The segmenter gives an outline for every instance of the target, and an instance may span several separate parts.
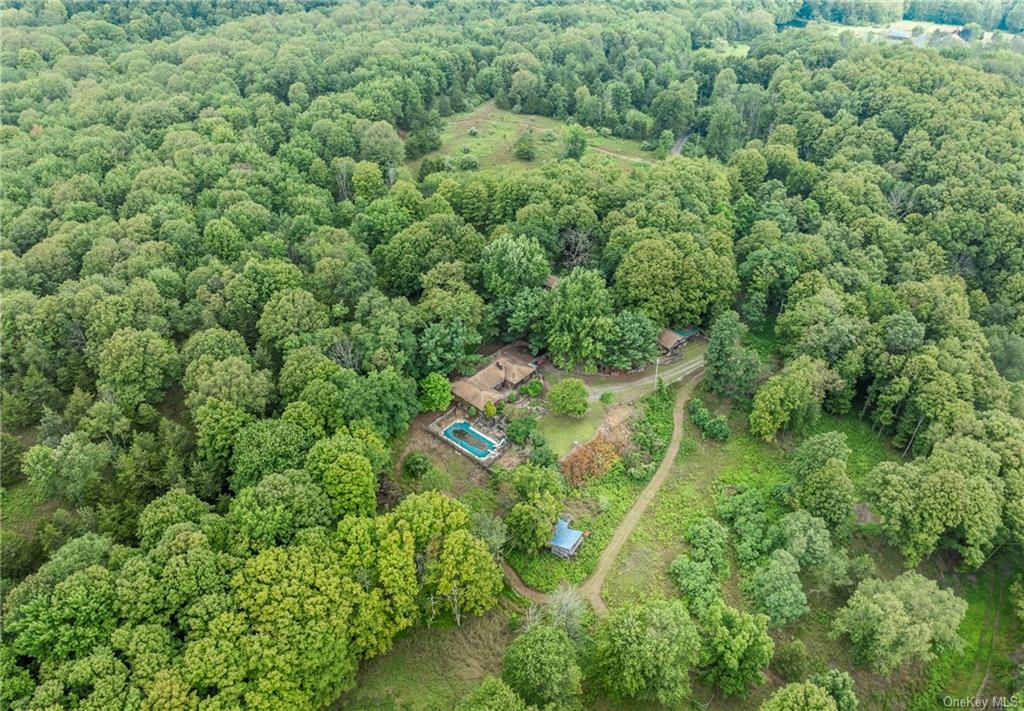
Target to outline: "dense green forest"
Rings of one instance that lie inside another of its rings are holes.
[[[905,707],[932,708],[950,690],[926,685],[937,659],[957,648],[968,602],[934,569],[1003,579],[1022,618],[1024,521],[1024,38],[1024,2],[784,0],[577,2],[366,2],[9,0],[0,11],[0,418],[2,624],[0,709],[319,709],[355,687],[361,664],[386,657],[396,641],[509,609],[522,628],[508,648],[501,675],[477,678],[461,709],[619,708],[620,702],[688,709],[694,684],[738,699],[768,683],[762,708],[850,711],[896,673]],[[695,324],[709,332],[700,397],[686,411],[703,438],[785,449],[784,475],[717,488],[710,512],[688,523],[669,571],[675,596],[630,601],[593,612],[560,581],[578,583],[670,446],[675,391],[664,387],[638,404],[626,446],[599,439],[567,456],[521,405],[540,402],[565,423],[612,406],[581,383],[598,374],[654,371],[661,329]],[[486,511],[445,491],[443,464],[406,451],[409,434],[453,402],[448,379],[474,374],[492,348],[516,341],[551,361],[547,395],[536,380],[470,416],[503,423],[523,462],[490,472],[502,503]],[[483,106],[552,120],[514,133],[513,170],[480,164],[472,126],[460,150],[443,151],[446,125]],[[594,532],[576,578],[544,549],[559,512],[592,492],[611,524]],[[811,669],[794,640],[813,590],[826,590],[848,668]],[[977,26],[973,39],[932,45],[866,40],[834,26],[902,20]],[[821,419],[860,426],[887,455],[859,473],[856,445]],[[505,584],[502,560],[551,596],[539,614]],[[986,678],[1005,695],[1024,691],[1021,658],[1004,657]],[[623,164],[599,143],[615,139],[636,148]],[[888,575],[864,551],[864,541],[898,564]],[[1005,619],[1002,634],[1019,648],[1018,622]]]

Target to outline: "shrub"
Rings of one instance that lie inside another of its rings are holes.
[[[837,711],[857,711],[858,701],[854,691],[854,683],[849,673],[838,669],[833,668],[810,677],[809,681],[827,692],[836,704]]]
[[[543,382],[537,378],[533,378],[522,385],[519,389],[520,393],[528,397],[536,397],[542,393],[543,389]]]
[[[613,402],[614,398],[614,393],[610,391],[605,391],[599,396],[599,400],[603,405],[608,406]]]
[[[803,641],[795,640],[790,642],[779,645],[776,649],[771,662],[772,669],[788,682],[803,680],[808,674],[810,662],[809,654]]]
[[[547,467],[556,465],[558,462],[557,457],[546,441],[542,440],[538,434],[533,437],[534,447],[528,458],[528,462],[537,466]]]
[[[635,446],[650,460],[660,460],[668,446],[674,428],[673,419],[674,391],[663,386],[641,400],[642,416],[634,423],[631,438]]]
[[[478,129],[474,126],[475,127],[470,127],[467,132],[470,137],[476,137],[479,133]]]
[[[403,475],[409,478],[416,479],[420,478],[434,466],[430,459],[425,455],[419,452],[414,452],[407,455],[403,462],[402,469]]]
[[[536,146],[532,130],[521,135],[516,141],[513,148],[513,155],[517,158],[524,161],[531,161],[535,159],[536,155]]]
[[[527,705],[504,681],[492,676],[488,676],[468,695],[464,698],[456,708],[456,711],[527,711]]]
[[[458,157],[456,164],[458,169],[468,171],[477,170],[479,166],[479,162],[476,156],[470,153],[466,153]]]
[[[729,575],[729,563],[727,555],[728,537],[728,531],[722,524],[710,517],[703,517],[690,525],[684,536],[684,541],[690,545],[690,555],[693,559],[708,562],[715,577],[723,579]]]
[[[614,446],[601,434],[589,442],[578,446],[560,462],[561,470],[568,482],[574,486],[578,486],[591,477],[603,475],[608,472],[613,463],[618,460],[618,454]]]
[[[567,378],[553,385],[548,393],[548,401],[552,412],[556,414],[579,418],[586,414],[588,407],[588,392],[586,387],[580,379],[574,378]]]
[[[506,435],[509,440],[515,444],[522,445],[532,441],[537,431],[537,419],[533,417],[528,416],[514,419],[509,422],[506,431]]]
[[[0,434],[0,483],[7,486],[21,479],[21,462],[24,450],[18,439],[5,432]]]
[[[688,411],[692,421],[701,431],[704,436],[717,441],[724,441],[728,439],[731,433],[726,416],[713,417],[702,401],[695,397],[688,403]]]
[[[681,554],[670,565],[669,574],[679,589],[681,596],[687,601],[689,609],[698,615],[717,601],[720,596],[717,579],[709,562],[705,560],[696,560],[685,554]]]

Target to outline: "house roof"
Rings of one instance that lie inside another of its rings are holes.
[[[513,360],[509,360],[504,363],[505,380],[511,385],[518,385],[531,377],[536,370],[536,366],[528,363],[521,363]]]
[[[494,361],[473,375],[468,380],[476,386],[480,388],[488,388],[492,389],[503,384],[506,378],[503,366],[500,361]]]
[[[695,325],[690,325],[680,329],[674,329],[676,333],[680,336],[684,338],[689,338],[696,335],[700,334],[700,327]]]
[[[554,528],[553,535],[548,544],[553,547],[562,548],[571,550],[577,545],[583,536],[583,532],[569,527],[568,523],[563,519],[559,519]]]
[[[470,405],[480,410],[484,409],[486,403],[490,402],[496,404],[502,399],[502,395],[491,388],[481,387],[474,383],[469,379],[459,379],[452,383],[451,388],[452,394]]]
[[[670,350],[676,347],[684,338],[671,329],[666,328],[661,330],[658,336],[658,342],[661,347]]]

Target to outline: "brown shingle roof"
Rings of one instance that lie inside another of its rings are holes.
[[[502,395],[494,390],[489,388],[482,388],[468,379],[460,379],[453,382],[451,386],[451,390],[454,395],[479,410],[483,410],[487,402],[496,404],[502,399]]]
[[[661,347],[667,350],[671,350],[677,346],[681,342],[685,340],[677,333],[670,329],[666,328],[661,330],[658,336],[658,342]]]

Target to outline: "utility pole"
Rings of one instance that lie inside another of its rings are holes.
[[[654,384],[654,390],[656,391],[658,387],[658,376],[660,364],[660,356],[656,356],[656,368]]]

